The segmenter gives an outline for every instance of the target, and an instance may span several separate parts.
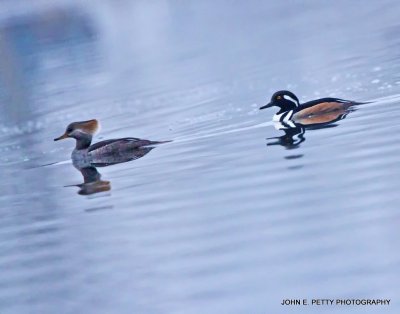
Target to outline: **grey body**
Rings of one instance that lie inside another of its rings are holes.
[[[75,167],[79,169],[92,166],[105,166],[113,164],[125,162],[143,157],[145,155],[154,148],[154,145],[168,142],[170,141],[153,141],[131,137],[125,138],[105,140],[91,145],[93,135],[98,128],[98,122],[95,118],[91,120],[70,123],[67,128],[64,134],[59,137],[54,139],[56,141],[68,138],[74,138],[76,141],[76,146],[72,153],[71,158]]]
[[[71,158],[75,167],[80,168],[90,165],[104,166],[114,164],[125,162],[140,158],[145,155],[153,149],[152,145],[163,143],[133,138],[124,138],[122,139],[118,139],[108,140],[96,143],[87,148],[81,149],[75,148],[72,153]]]

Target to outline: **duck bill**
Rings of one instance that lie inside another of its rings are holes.
[[[54,139],[54,141],[57,141],[68,138],[69,137],[67,133],[65,133],[59,137]]]
[[[273,106],[275,105],[271,102],[259,108],[260,110],[272,107]]]

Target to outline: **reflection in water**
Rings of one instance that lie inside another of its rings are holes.
[[[83,195],[88,195],[96,193],[101,192],[109,191],[111,188],[110,181],[101,180],[101,174],[97,170],[97,168],[93,166],[82,168],[77,168],[81,173],[84,179],[83,183],[75,185],[69,185],[67,186],[76,186],[80,188],[78,194]]]
[[[287,149],[291,149],[298,148],[306,139],[305,134],[307,130],[314,130],[330,128],[338,126],[339,125],[334,123],[337,122],[345,118],[349,112],[356,110],[352,109],[350,110],[340,110],[324,114],[307,117],[304,117],[295,121],[290,120],[286,122],[276,122],[274,125],[276,129],[284,131],[284,135],[277,137],[267,138],[267,140],[275,140],[267,143],[267,146],[280,145]],[[304,155],[296,155],[298,159]],[[295,158],[292,155],[291,159]]]
[[[99,160],[95,163],[87,162],[82,162],[82,160],[77,160],[73,159],[73,163],[74,167],[80,171],[83,177],[84,181],[83,183],[75,185],[67,185],[70,186],[76,186],[80,188],[77,194],[84,195],[88,195],[111,190],[111,185],[110,181],[102,180],[101,175],[98,171],[96,167],[104,167],[116,164],[130,161],[141,158],[151,151],[154,147],[140,147],[127,151],[121,151],[116,154],[109,154],[103,157],[105,158]]]
[[[305,141],[304,135],[305,131],[304,127],[295,123],[289,124],[276,122],[274,127],[278,130],[284,130],[284,135],[276,137],[267,138],[267,140],[277,140],[272,142],[267,143],[267,146],[279,145],[283,146],[288,149],[297,148],[301,143]]]

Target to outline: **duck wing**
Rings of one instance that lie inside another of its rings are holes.
[[[324,98],[316,100],[305,103],[298,108],[293,116],[294,119],[297,120],[304,118],[308,118],[312,116],[319,115],[325,115],[329,113],[338,112],[344,112],[352,106],[359,104],[359,103],[354,102],[346,100],[334,98]]]
[[[128,137],[130,138],[125,138],[115,139],[105,140],[94,144],[89,147],[88,152],[89,152],[110,146],[110,148],[118,150],[133,149],[138,148],[144,146],[156,145],[157,144],[165,143],[166,142],[152,141],[138,138]]]

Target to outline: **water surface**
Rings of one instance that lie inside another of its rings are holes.
[[[180,4],[168,0],[155,3],[123,1],[81,2],[45,1],[35,4],[25,1],[0,4],[0,166],[3,179],[0,183],[0,313],[288,313],[302,310],[315,313],[399,313],[399,278],[399,148],[400,117],[399,4],[395,1],[323,2],[195,2]],[[96,169],[111,188],[99,193],[80,195],[77,185],[83,182],[82,174],[73,167],[69,158],[73,141],[53,142],[53,138],[62,134],[68,122],[98,118],[103,128],[94,140],[131,136],[170,141],[135,161]],[[331,128],[306,131],[300,145],[269,145],[285,134],[270,122],[274,109],[258,111],[278,89],[291,89],[303,101],[329,96],[372,102],[359,107]],[[391,298],[390,307],[281,307],[283,298]]]

